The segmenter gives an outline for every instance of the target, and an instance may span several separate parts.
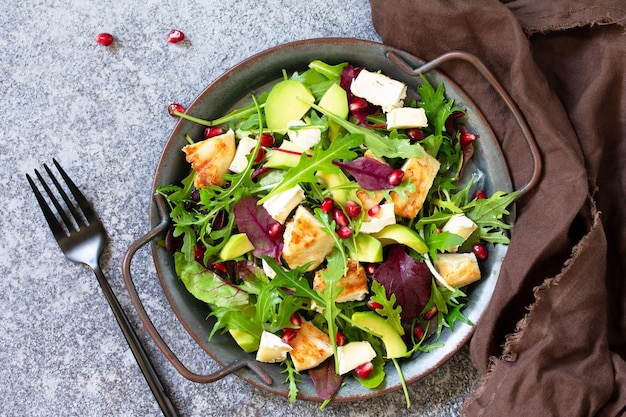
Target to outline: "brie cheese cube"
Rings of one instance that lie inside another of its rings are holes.
[[[234,158],[231,163],[229,167],[229,171],[236,173],[241,173],[246,167],[248,163],[247,154],[248,156],[257,144],[257,140],[248,137],[244,137],[240,139]]]
[[[194,186],[200,188],[212,185],[216,185],[220,186],[225,184],[224,174],[228,173],[229,166],[235,155],[235,136],[233,131],[229,130],[224,134],[185,146],[182,149],[186,156],[186,160],[190,163],[192,168],[196,173],[194,180]]]
[[[372,104],[382,107],[384,112],[388,112],[395,108],[402,107],[406,96],[407,86],[401,82],[390,78],[382,74],[368,71],[364,68],[352,82],[350,89],[353,94],[358,97],[363,98]]]
[[[478,280],[481,278],[481,273],[476,256],[471,253],[443,253],[438,255],[435,267],[441,276],[449,285],[461,288]]]
[[[478,226],[470,219],[465,215],[465,214],[459,213],[461,214],[456,214],[451,217],[442,228],[442,231],[452,233],[461,236],[465,240],[476,230]],[[456,252],[460,245],[449,249],[449,252]]]
[[[332,251],[334,246],[334,238],[324,231],[321,223],[309,210],[302,206],[298,206],[292,220],[286,224],[283,236],[284,242],[282,257],[291,269],[311,263],[307,271],[313,271],[319,266]]]
[[[281,362],[285,360],[288,352],[290,352],[294,349],[288,344],[283,342],[280,337],[264,330],[262,333],[258,350],[257,349],[256,360],[260,362],[271,363]]]
[[[294,208],[298,206],[305,198],[305,191],[298,185],[293,187],[271,197],[264,202],[263,206],[273,219],[283,224]]]
[[[320,330],[310,322],[303,320],[300,327],[296,332],[296,337],[289,343],[293,349],[289,352],[295,369],[299,372],[313,368],[319,365],[328,358],[333,355],[333,349],[328,335]]]
[[[337,297],[335,301],[338,302],[359,301],[364,299],[369,293],[368,280],[364,269],[357,261],[349,259],[347,266],[347,273],[339,279],[337,286],[343,288]],[[313,289],[317,291],[324,291],[326,287],[326,283],[320,271],[316,271],[313,281]]]
[[[423,157],[415,157],[407,159],[402,168],[405,174],[404,178],[411,182],[415,187],[415,191],[407,194],[399,194],[392,191],[390,194],[395,206],[395,211],[396,215],[407,218],[414,218],[420,210],[426,198],[440,167],[440,162],[422,149]]]
[[[416,128],[428,127],[428,121],[424,108],[401,107],[399,108],[395,108],[387,113],[386,118],[387,129],[391,130],[393,129]]]
[[[393,203],[380,204],[380,210],[376,216],[372,217],[367,215],[365,220],[361,224],[360,232],[368,234],[376,233],[382,230],[386,226],[396,223],[395,208]]]
[[[369,342],[365,341],[357,341],[353,342],[350,342],[342,346],[337,346],[338,374],[343,375],[355,369],[359,366],[369,362],[377,356],[375,351]]]
[[[318,144],[321,140],[321,131],[319,128],[309,127],[302,121],[297,120],[288,122],[287,127],[297,127],[304,126],[300,129],[289,129],[287,133],[291,141],[304,151],[308,150]]]

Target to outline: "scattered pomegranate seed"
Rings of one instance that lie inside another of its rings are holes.
[[[114,41],[114,36],[108,33],[100,33],[95,38],[97,43],[106,47],[110,46]]]
[[[254,163],[258,163],[262,161],[265,156],[265,152],[264,148],[259,148],[256,156],[254,160]],[[250,149],[250,153],[254,151],[254,147]]]
[[[425,135],[423,130],[419,128],[412,128],[407,131],[407,135],[412,143],[414,143],[423,139],[424,139]]]
[[[471,144],[472,142],[476,140],[476,135],[472,133],[468,132],[465,132],[460,135],[460,142],[461,148],[465,148]]]
[[[368,264],[367,266],[366,264],[365,270],[367,275],[373,275],[376,269],[376,265],[374,264]]]
[[[482,190],[478,190],[477,192],[476,190],[475,198],[478,199],[486,199],[487,197],[486,193]]]
[[[338,236],[343,239],[347,239],[351,237],[353,232],[352,228],[348,226],[341,226],[337,231]]]
[[[333,218],[337,224],[341,227],[345,227],[349,224],[348,219],[345,214],[341,209],[337,208],[332,211]]]
[[[282,224],[281,224],[277,222],[272,224],[271,225],[268,231],[268,234],[271,239],[276,241],[280,239],[282,236],[283,228]]]
[[[336,334],[336,344],[339,346],[343,346],[345,343],[345,337],[342,332],[338,330]]]
[[[218,262],[213,264],[213,269],[219,272],[223,273],[227,273],[227,271],[225,263],[221,262]]]
[[[261,140],[261,145],[266,147],[270,147],[274,145],[275,141],[274,136],[269,133],[264,133],[261,135],[260,142]]]
[[[202,264],[204,263],[204,258],[205,250],[204,246],[200,244],[196,244],[194,247],[194,259],[198,262]]]
[[[288,344],[289,343],[297,336],[297,330],[292,328],[287,328],[285,329],[284,329],[281,337],[281,341]]]
[[[402,181],[404,176],[404,171],[400,169],[395,169],[390,174],[389,173],[388,180],[391,185],[395,186],[399,185]]]
[[[358,112],[366,109],[369,105],[367,101],[365,99],[357,97],[349,105],[349,110],[352,112]]]
[[[429,310],[425,312],[423,316],[425,320],[429,320],[433,318],[437,312],[438,311],[436,306],[434,306],[429,309]]]
[[[366,379],[370,377],[373,371],[374,367],[372,363],[371,362],[367,362],[367,363],[360,365],[354,370],[357,377],[361,379]]]
[[[414,334],[415,338],[419,341],[420,339],[421,341],[424,336],[424,330],[423,326],[419,323],[415,325],[414,330]]]
[[[205,128],[203,133],[203,137],[206,139],[213,137],[218,136],[224,133],[224,129],[220,126],[211,126]]]
[[[356,202],[352,200],[350,200],[346,202],[346,211],[348,215],[349,216],[353,218],[358,217],[360,214],[362,210],[361,206]]]
[[[177,103],[173,103],[168,106],[168,113],[173,117],[180,117],[173,113],[175,112],[182,113],[184,113],[186,109],[181,104]]]
[[[324,198],[320,205],[320,209],[324,212],[329,213],[334,210],[335,205],[334,201],[332,198],[326,197],[328,198]]]
[[[302,319],[299,313],[297,312],[296,312],[292,314],[290,318],[290,322],[295,326],[301,326],[302,324]]]
[[[178,43],[184,40],[185,36],[183,32],[179,30],[174,29],[169,32],[169,33],[167,38],[169,43]]]
[[[488,257],[489,253],[487,247],[483,244],[479,243],[475,243],[477,244],[472,245],[472,252],[474,253],[478,260],[483,261],[485,261]]]
[[[368,210],[368,215],[371,217],[375,217],[379,214],[381,210],[381,206],[379,205],[375,205]]]
[[[372,300],[368,300],[367,305],[370,309],[375,310],[382,309],[383,307],[383,305],[377,302]]]

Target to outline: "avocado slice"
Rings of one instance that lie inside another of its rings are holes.
[[[382,262],[383,258],[383,251],[381,242],[375,238],[367,234],[358,234],[355,238],[355,247],[356,253],[350,253],[350,257],[353,259],[358,259],[359,262],[375,263]]]
[[[268,153],[267,161],[265,162],[264,166],[269,168],[288,169],[297,165],[301,157],[302,149],[292,142],[288,140],[284,140],[279,147],[272,150]]]
[[[250,241],[245,233],[240,233],[231,235],[220,251],[219,255],[222,260],[231,260],[236,258],[254,249],[254,247]]]
[[[385,318],[372,311],[367,311],[363,312],[355,312],[352,316],[352,320],[357,324],[365,328],[374,333],[381,338],[385,347],[387,358],[397,358],[404,357],[407,353],[407,347],[400,334],[394,329],[392,325],[387,322]]]
[[[235,341],[245,352],[250,353],[258,350],[260,340],[252,335],[246,332],[239,330],[235,329],[231,329],[229,332]]]
[[[347,93],[339,84],[332,84],[320,99],[319,106],[325,110],[343,119],[347,119],[349,112]],[[329,120],[329,136],[331,139],[335,137],[341,128],[338,124],[331,120]]]
[[[317,171],[315,175],[320,180],[326,185],[326,188],[330,189],[330,193],[334,201],[339,204],[345,205],[350,198],[348,190],[339,188],[333,189],[334,187],[338,187],[349,183],[350,179],[341,171],[338,173],[331,173],[323,171]]]
[[[299,120],[306,114],[310,107],[306,102],[314,102],[314,97],[309,88],[299,81],[288,79],[277,83],[271,90],[267,98],[264,109],[266,118],[267,127],[273,132],[286,133],[289,121]]]
[[[379,232],[371,234],[376,238],[385,246],[391,244],[402,244],[409,247],[417,252],[422,254],[428,252],[429,248],[419,234],[414,230],[406,226],[399,224],[393,224],[385,227]]]

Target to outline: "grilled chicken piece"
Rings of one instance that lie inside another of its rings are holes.
[[[313,368],[319,365],[325,360],[333,355],[333,351],[329,336],[320,330],[310,322],[303,320],[299,329],[297,329],[296,336],[289,344],[293,349],[289,352],[295,368],[298,372]]]
[[[423,150],[424,157],[414,157],[407,160],[402,168],[405,174],[405,178],[408,178],[415,186],[415,191],[406,195],[401,195],[395,192],[390,194],[394,203],[396,216],[397,215],[407,218],[414,218],[420,210],[425,200],[440,167],[440,162]]]
[[[444,280],[451,286],[462,287],[481,279],[481,273],[476,256],[471,253],[445,253],[437,255],[437,261],[435,267]]]
[[[356,260],[348,260],[348,269],[346,275],[341,278],[338,283],[338,287],[343,287],[343,289],[336,299],[336,302],[358,301],[363,299],[369,292],[365,270]],[[313,282],[313,289],[320,291],[324,291],[326,287],[326,284],[320,272],[318,270],[315,274]]]
[[[191,165],[196,174],[194,181],[194,186],[198,188],[213,185],[221,186],[225,184],[224,174],[228,173],[230,164],[234,158],[236,149],[234,132],[230,130],[222,135],[216,136],[181,148],[186,155],[186,159]]]
[[[295,268],[313,262],[307,270],[311,271],[317,268],[331,252],[334,246],[333,238],[322,229],[322,225],[316,217],[308,210],[302,206],[298,206],[292,220],[286,224],[284,234],[284,243],[282,256],[290,268]]]

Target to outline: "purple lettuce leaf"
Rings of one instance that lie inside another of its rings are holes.
[[[428,267],[423,263],[408,255],[402,245],[391,245],[388,250],[387,256],[384,262],[380,264],[374,273],[372,278],[384,286],[388,297],[392,294],[395,294],[397,304],[402,307],[401,316],[402,320],[409,320],[418,317],[424,307],[428,302],[431,296],[431,289],[432,276]]]
[[[330,359],[325,361],[318,366],[308,371],[314,385],[316,392],[321,399],[325,400],[333,397],[342,385],[344,377],[336,374],[334,360]]]
[[[391,167],[373,158],[361,157],[349,162],[332,161],[334,165],[338,166],[351,174],[361,187],[367,190],[372,190],[390,189],[394,187],[389,181],[389,175],[395,170]]]
[[[243,197],[234,206],[233,211],[237,227],[240,232],[245,233],[254,247],[253,255],[258,258],[264,255],[272,257],[279,262],[283,246],[283,239],[275,240],[271,238],[269,232],[272,225],[278,222],[270,216],[266,209],[261,205],[257,204],[258,200],[252,197]]]

